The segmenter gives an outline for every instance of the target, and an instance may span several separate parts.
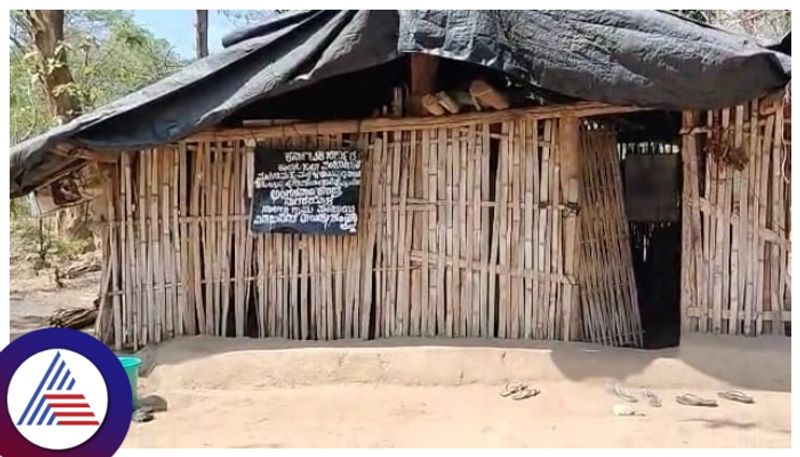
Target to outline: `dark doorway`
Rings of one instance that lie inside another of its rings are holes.
[[[625,211],[629,226],[630,242],[643,336],[643,348],[654,349],[679,346],[680,341],[681,317],[681,276],[682,224],[681,220],[682,166],[680,148],[681,113],[666,111],[647,111],[622,115],[600,116],[597,121],[612,124],[617,133],[617,142],[624,195]]]
[[[642,115],[627,117],[620,129],[618,138],[624,188],[626,213],[629,221],[631,247],[643,333],[643,348],[655,349],[678,346],[680,341],[681,209],[681,194],[682,184],[679,135],[680,118],[677,113],[655,112],[646,117]]]
[[[630,222],[631,244],[643,332],[643,348],[654,349],[678,346],[680,341],[680,271],[681,229],[680,222]]]

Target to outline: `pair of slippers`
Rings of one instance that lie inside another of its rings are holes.
[[[512,383],[510,382],[505,384],[505,389],[500,394],[501,397],[510,397],[514,400],[522,400],[537,396],[540,392],[540,390],[529,386],[527,384],[520,382],[516,382]]]
[[[689,406],[716,407],[719,405],[715,399],[706,399],[690,393],[687,393],[676,397],[677,403]],[[727,391],[718,392],[718,396],[726,400],[747,404],[751,404],[755,403],[754,398],[740,391],[732,390]]]
[[[636,403],[639,401],[636,396],[618,384],[607,385],[607,390],[619,398],[629,403]],[[652,407],[661,407],[662,403],[660,397],[650,390],[645,389],[640,393],[646,402]]]

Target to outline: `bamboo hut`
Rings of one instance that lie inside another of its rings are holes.
[[[655,347],[678,344],[680,332],[790,335],[790,140],[789,55],[742,37],[663,12],[311,11],[288,14],[224,38],[224,49],[151,86],[12,148],[11,197],[30,194],[44,211],[92,199],[93,216],[105,229],[98,335],[115,348],[136,348],[186,334],[328,340],[418,336],[592,341],[610,345]]]

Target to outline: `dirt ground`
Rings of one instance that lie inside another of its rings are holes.
[[[589,344],[493,341],[393,340],[325,344],[270,340],[226,339],[199,337],[178,339],[144,351],[145,369],[140,388],[143,395],[157,394],[167,398],[171,409],[145,424],[132,424],[125,447],[695,447],[788,447],[790,443],[790,376],[789,339],[766,337],[748,341],[741,338],[707,336],[686,338],[681,349],[649,351],[603,348]],[[664,400],[662,408],[654,408],[641,401],[630,405],[643,416],[617,418],[610,410],[620,400],[605,390],[609,381],[618,381],[635,393],[637,388],[650,388]],[[539,396],[519,402],[498,396],[506,380],[525,380],[542,391]],[[680,406],[674,396],[687,392],[720,400],[717,408]],[[754,406],[717,399],[718,390],[739,388],[756,397]]]
[[[10,304],[10,337],[12,341],[23,334],[45,326],[47,318],[60,308],[83,307],[91,307],[98,293],[100,278],[100,272],[91,272],[74,279],[65,280],[66,287],[61,289],[57,288],[51,274],[44,272],[37,276],[29,271],[13,271],[11,279]],[[92,333],[92,327],[83,330]]]
[[[169,410],[148,423],[132,425],[124,447],[568,447],[788,447],[790,443],[790,339],[767,337],[753,339],[706,335],[684,337],[680,348],[656,351],[604,348],[588,344],[503,341],[401,339],[366,342],[344,341],[327,343],[197,337],[178,339],[141,351],[145,365],[139,388],[142,395],[157,394],[168,400]],[[43,325],[45,316],[61,306],[90,305],[96,294],[97,277],[88,275],[59,290],[42,278],[12,278],[11,324],[12,338]],[[609,381],[619,381],[628,389],[649,388],[663,398],[663,407],[654,409],[642,401],[631,405],[642,416],[616,418],[610,410],[619,400],[605,390]],[[754,406],[720,400],[717,408],[680,406],[673,399],[684,391],[715,399],[719,389],[738,388],[756,397]],[[539,396],[519,402],[498,396],[507,380],[525,380],[542,391]]]
[[[758,404],[754,406],[725,403],[715,410],[679,406],[671,399],[681,391],[673,389],[658,391],[667,400],[661,409],[637,405],[645,417],[614,417],[610,411],[615,400],[600,387],[567,382],[535,384],[543,391],[537,398],[521,401],[500,398],[498,386],[476,385],[457,386],[331,385],[251,390],[177,390],[166,392],[172,409],[147,424],[132,424],[125,447],[467,447],[786,447],[790,445],[788,393],[756,392]],[[699,394],[714,396],[712,391],[698,391]]]

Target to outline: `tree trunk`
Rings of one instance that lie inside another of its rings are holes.
[[[43,84],[53,114],[57,116],[60,122],[64,123],[80,115],[82,111],[80,101],[72,89],[74,81],[67,62],[67,49],[63,46],[64,34],[64,10],[26,10],[30,28],[29,32],[38,52],[39,62],[39,76]]]
[[[74,80],[68,65],[68,54],[64,42],[64,10],[25,10],[28,32],[36,51],[38,76],[42,84],[52,114],[63,124],[78,116],[82,113],[81,101],[74,91]],[[75,239],[87,236],[85,203],[59,211],[57,216],[60,235]]]
[[[208,56],[208,10],[196,10],[196,14],[197,18],[195,26],[196,26],[196,44],[197,58],[201,59]]]

